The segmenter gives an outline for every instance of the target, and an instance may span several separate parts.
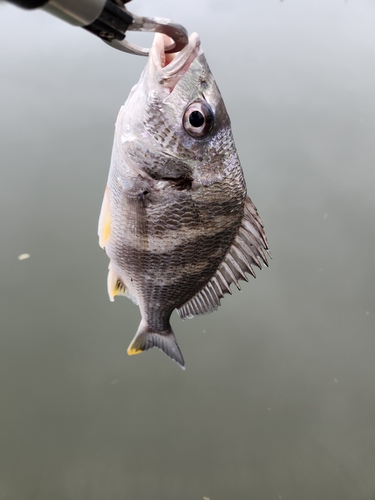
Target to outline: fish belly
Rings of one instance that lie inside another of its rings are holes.
[[[167,186],[162,194],[155,195],[151,190],[145,194],[125,195],[125,208],[126,216],[114,221],[115,236],[106,250],[120,279],[139,303],[143,316],[153,327],[163,328],[168,321],[173,310],[185,303],[203,287],[214,274],[231,245],[238,230],[243,214],[244,191],[240,184],[233,190],[233,182],[229,179],[220,186],[216,185],[212,188],[192,185],[188,191],[180,191],[172,186]]]

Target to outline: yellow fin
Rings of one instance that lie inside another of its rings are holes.
[[[134,348],[132,346],[132,344],[128,346],[127,353],[130,356],[139,354],[143,352],[143,350]]]
[[[167,354],[171,358],[183,369],[185,369],[185,365],[184,360],[171,327],[168,325],[165,330],[157,331],[153,331],[148,325],[146,321],[142,319],[137,332],[127,350],[128,355],[136,355],[153,347],[157,347]]]
[[[138,331],[137,333],[129,345],[127,350],[127,354],[130,356],[139,354],[145,351],[145,343],[143,342],[139,342],[139,338]],[[142,321],[141,324],[143,325]]]
[[[120,295],[128,296],[127,290],[125,286],[117,276],[111,268],[110,264],[109,269],[107,281],[107,285],[109,297],[112,302],[114,301],[114,297]]]
[[[109,200],[108,185],[105,190],[104,196],[101,209],[99,220],[98,228],[99,242],[99,247],[104,248],[109,238],[110,234],[110,217],[109,204]]]

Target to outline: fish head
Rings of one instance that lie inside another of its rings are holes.
[[[226,169],[231,169],[238,160],[232,137],[229,117],[220,93],[201,48],[199,36],[195,33],[190,36],[188,45],[176,54],[165,54],[165,46],[171,42],[167,36],[157,33],[151,48],[148,62],[137,85],[133,88],[116,124],[119,129],[123,151],[132,159],[131,163],[138,174],[147,173],[155,178],[191,176],[205,183],[216,181],[226,174]],[[160,173],[160,164],[164,165]]]

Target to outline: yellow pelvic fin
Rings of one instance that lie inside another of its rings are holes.
[[[104,248],[109,238],[110,234],[110,226],[109,193],[108,185],[105,190],[104,196],[103,200],[100,214],[98,228],[99,242],[100,248]]]
[[[111,265],[109,265],[109,269],[107,281],[107,285],[109,297],[110,301],[114,302],[114,297],[120,295],[128,296],[127,290],[126,287],[116,275],[112,269],[111,270]]]

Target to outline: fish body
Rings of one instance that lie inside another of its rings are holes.
[[[247,196],[245,180],[232,135],[229,117],[220,93],[208,66],[197,34],[192,34],[186,47],[174,56],[164,54],[165,35],[156,34],[146,66],[137,85],[132,90],[117,119],[110,169],[99,221],[99,241],[109,257],[108,291],[111,301],[117,295],[126,295],[139,306],[143,318],[128,351],[130,355],[157,346],[184,368],[184,361],[170,325],[170,316],[175,308],[183,319],[217,310],[224,293],[230,293],[230,285],[242,279],[247,280],[246,273],[255,274],[251,265],[267,264],[266,253],[268,246],[262,223],[254,206]]]

